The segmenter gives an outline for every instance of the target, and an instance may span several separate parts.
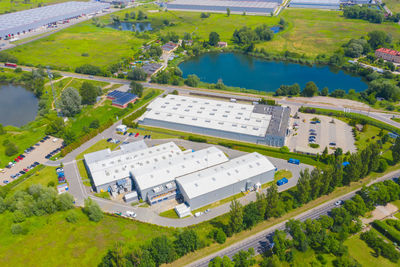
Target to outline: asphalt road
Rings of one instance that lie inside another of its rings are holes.
[[[169,93],[175,90],[182,93],[189,94],[197,94],[201,93],[216,97],[230,98],[234,98],[238,100],[256,101],[260,99],[259,97],[243,94],[226,91],[222,93],[217,92],[209,90],[198,88],[179,87],[175,86],[154,84],[152,83],[145,82],[142,83],[145,87],[159,89],[163,90]],[[390,119],[393,115],[388,113],[380,112],[371,112],[363,110],[355,109],[348,109],[347,107],[346,112],[350,112],[365,115],[370,117],[381,121],[393,126],[400,128],[400,124]],[[63,76],[68,77],[79,78],[98,81],[118,83],[121,84],[130,84],[130,81],[128,80],[105,77],[86,75],[68,72],[60,72]],[[298,103],[289,99],[284,100],[279,100],[278,103],[284,105],[299,106],[307,106],[313,108],[318,108],[334,110],[340,111],[344,111],[344,108],[336,106],[319,104],[306,104]],[[33,69],[30,67],[19,66],[25,71],[30,71]]]
[[[215,253],[194,262],[187,266],[194,267],[204,267],[208,266],[209,262],[217,256],[222,257],[226,255],[231,258],[237,253],[242,250],[247,250],[251,247],[255,249],[256,254],[262,253],[268,246],[271,240],[273,233],[277,230],[284,230],[287,220],[283,222],[273,226],[243,240]],[[320,205],[312,209],[300,214],[293,218],[299,220],[304,221],[308,219],[315,219],[323,215],[327,215],[332,209],[336,207],[335,203],[339,200],[343,200],[344,201],[354,196],[358,189],[347,194],[342,196]],[[395,178],[400,176],[400,171],[395,171],[388,174],[371,182],[369,185],[382,181]]]

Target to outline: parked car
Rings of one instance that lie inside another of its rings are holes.
[[[329,143],[330,146],[336,146],[336,143],[334,142]]]
[[[4,180],[3,182],[4,184],[8,184],[10,182],[8,180]]]
[[[137,216],[135,212],[131,211],[126,211],[126,216],[129,217],[135,218]]]
[[[22,171],[18,172],[22,175],[23,175],[27,172]]]
[[[129,137],[135,135],[133,133],[129,133],[128,135]]]
[[[310,134],[311,136],[315,136],[318,135],[314,132],[311,132]]]
[[[339,200],[335,202],[335,206],[339,206],[344,203],[343,202],[342,200],[341,200]]]
[[[134,137],[135,137],[135,138],[139,136],[139,133],[136,133]]]
[[[277,185],[280,186],[285,184],[288,183],[288,179],[285,177],[277,181]]]

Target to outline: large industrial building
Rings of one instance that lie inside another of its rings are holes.
[[[187,150],[183,151],[173,142],[166,143],[151,147],[147,147],[144,141],[140,141],[121,146],[121,150],[113,151],[107,149],[87,154],[84,157],[87,170],[97,192],[106,191],[115,196],[119,194],[125,194],[125,201],[135,201],[138,197],[152,204],[175,198],[185,201],[193,209],[206,205],[219,199],[225,198],[237,193],[259,187],[264,183],[272,181],[276,170],[272,163],[264,156],[257,153],[248,154],[231,160],[219,149],[213,146],[197,151]]]
[[[274,11],[281,3],[282,5],[282,0],[248,0],[244,1],[240,0],[174,0],[174,1],[167,3],[167,9],[172,10],[200,11],[209,12],[221,12],[225,13],[228,7],[232,13],[241,13],[245,12],[247,14],[269,14]]]
[[[193,210],[236,194],[242,192],[256,188],[260,188],[262,184],[273,181],[275,172],[275,166],[265,157],[255,152],[231,160],[222,164],[180,177],[176,180],[185,201],[190,207]]]
[[[149,104],[146,111],[139,120],[140,124],[165,128],[181,131],[190,132],[212,136],[280,147],[284,146],[287,133],[290,111],[289,107],[262,105],[250,105],[206,99],[174,95],[169,95],[164,98],[159,98]]]
[[[97,13],[111,6],[107,3],[91,2],[66,2],[64,3],[56,4],[7,14],[0,15],[0,38],[6,38],[21,34],[41,27],[47,25],[79,17],[79,16]]]
[[[305,8],[324,9],[339,10],[340,8],[340,0],[291,0],[289,5],[290,7],[299,8]]]

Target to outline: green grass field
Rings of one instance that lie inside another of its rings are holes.
[[[87,63],[102,67],[115,63],[127,58],[131,58],[142,44],[157,39],[158,34],[164,34],[168,32],[176,32],[182,37],[185,32],[192,33],[201,40],[208,40],[208,36],[211,31],[217,32],[222,40],[232,44],[231,38],[235,29],[245,26],[254,27],[261,24],[277,25],[280,17],[285,18],[289,23],[289,27],[284,31],[276,35],[272,41],[257,44],[257,48],[265,48],[268,52],[281,53],[287,50],[311,57],[324,53],[331,54],[349,39],[365,36],[367,32],[377,29],[385,31],[392,34],[394,40],[400,38],[400,26],[393,23],[375,24],[360,20],[349,20],[341,16],[341,12],[303,9],[285,9],[279,17],[253,16],[232,15],[228,17],[224,14],[213,14],[208,18],[204,19],[200,18],[200,13],[192,12],[173,11],[152,13],[147,13],[150,21],[155,24],[162,24],[162,20],[167,19],[172,25],[161,29],[158,33],[148,32],[149,39],[141,39],[131,32],[115,30],[107,27],[97,27],[89,21],[78,24],[49,36],[15,48],[8,51],[19,59],[19,64],[48,65],[61,69],[74,70],[77,66]],[[122,18],[126,13],[139,10],[135,8],[114,13]],[[110,15],[99,18],[105,24],[110,24]],[[151,5],[139,8],[146,11],[157,9]],[[83,57],[81,53],[89,53],[87,57]]]
[[[1,1],[0,2],[0,14],[7,13],[24,10],[39,7],[39,4],[43,5],[41,6],[65,2],[69,1],[67,0],[30,0],[24,1],[20,0],[16,1],[8,0],[3,0]],[[84,1],[88,1],[86,0],[81,0]]]
[[[31,176],[27,179],[13,187],[10,192],[10,193],[21,190],[24,190],[28,188],[32,185],[35,184],[40,184],[46,187],[50,182],[53,182],[55,186],[56,184],[57,186],[58,182],[56,171],[55,172],[56,167],[46,166],[44,168],[38,171],[37,171]]]
[[[358,234],[351,237],[343,243],[348,246],[348,250],[350,255],[358,261],[362,266],[375,267],[390,267],[399,266],[396,264],[391,262],[387,259],[381,256],[377,257],[374,256],[374,252],[365,242],[361,240]]]
[[[128,219],[119,218],[108,216],[98,223],[92,222],[88,220],[87,216],[77,209],[76,211],[79,219],[77,223],[69,223],[65,220],[66,212],[58,212],[55,214],[39,217],[32,217],[23,223],[29,230],[28,235],[13,235],[10,230],[10,226],[12,223],[12,216],[7,212],[0,215],[0,257],[0,266],[97,266],[108,249],[112,247],[117,241],[124,241],[128,247],[137,247],[153,237],[161,235],[171,235],[173,231],[168,231],[164,228],[149,224],[142,223]]]
[[[383,2],[385,3],[390,10],[394,13],[399,13],[400,11],[400,0],[384,0]]]

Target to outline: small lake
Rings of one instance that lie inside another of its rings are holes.
[[[351,75],[342,71],[335,70],[327,66],[309,66],[293,63],[269,61],[238,53],[208,53],[190,59],[180,64],[179,67],[182,71],[185,78],[190,74],[196,74],[203,82],[212,83],[217,83],[220,78],[225,85],[270,92],[276,91],[282,84],[291,85],[297,82],[302,89],[308,81],[314,81],[320,90],[324,87],[328,87],[330,92],[336,89],[342,89],[346,91],[353,89],[357,92],[367,89],[367,85],[360,76]]]
[[[32,92],[21,86],[8,84],[0,84],[0,123],[4,125],[11,125],[19,127],[22,126],[35,119],[38,111],[38,100]]]
[[[151,31],[152,29],[151,23],[149,22],[134,22],[136,23],[128,22],[123,22],[122,20],[122,22],[110,24],[106,26],[117,30],[128,31],[134,31],[138,32]]]

